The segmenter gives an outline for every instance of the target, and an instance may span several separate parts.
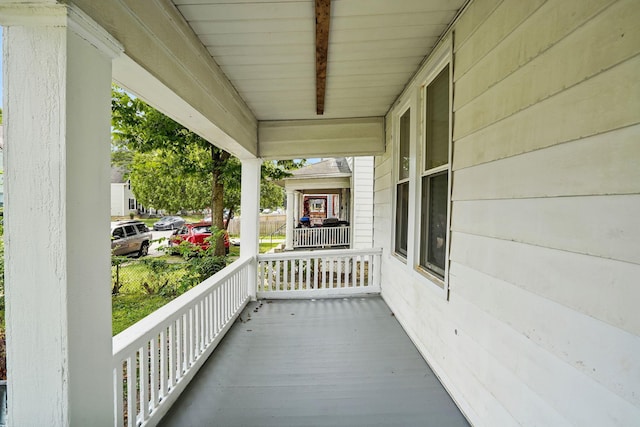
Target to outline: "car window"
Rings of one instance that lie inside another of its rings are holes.
[[[148,228],[145,224],[141,223],[140,224],[136,224],[136,227],[140,233],[148,232],[149,230]]]
[[[120,239],[124,237],[124,231],[121,227],[117,227],[119,228],[114,229],[112,235],[114,239]]]
[[[178,234],[183,235],[188,233],[188,228],[186,227],[181,227],[176,234]]]
[[[199,226],[193,228],[194,233],[202,234],[205,233],[211,233],[211,230],[209,226]]]
[[[126,225],[124,228],[127,236],[132,236],[137,234],[137,233],[133,225]]]

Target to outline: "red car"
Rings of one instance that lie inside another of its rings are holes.
[[[173,233],[169,240],[169,247],[180,245],[184,240],[204,250],[208,249],[210,245],[207,239],[212,236],[211,229],[211,222],[198,222],[200,223],[189,224],[185,224]],[[229,237],[225,230],[224,235],[225,252],[228,254],[230,245]]]

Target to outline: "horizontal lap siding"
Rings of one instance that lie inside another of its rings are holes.
[[[471,3],[454,27],[454,140],[449,301],[415,270],[392,255],[394,188],[391,135],[387,139],[387,155],[376,158],[374,211],[375,245],[383,247],[382,295],[467,416],[475,425],[633,425],[640,417],[640,316],[636,315],[640,292],[640,83],[640,3],[632,0],[573,0],[521,1],[477,0]]]

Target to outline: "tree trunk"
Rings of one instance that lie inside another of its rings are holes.
[[[213,146],[211,147],[212,165],[212,200],[211,209],[212,225],[220,231],[225,229],[223,216],[224,204],[224,184],[222,178],[222,172],[226,162],[229,158],[230,154],[222,150],[217,149]],[[221,232],[216,241],[216,246],[214,254],[217,256],[223,256],[227,253],[224,244],[224,236]]]

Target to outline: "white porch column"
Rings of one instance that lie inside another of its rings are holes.
[[[119,45],[92,21],[74,8],[47,2],[48,6],[34,7],[33,3],[27,6],[0,7],[0,22],[4,27],[4,106],[5,264],[9,425],[22,426],[114,426],[111,318],[109,218],[111,58],[120,53]]]
[[[262,159],[242,159],[241,198],[241,230],[240,234],[241,238],[240,252],[241,258],[248,256],[256,256],[259,252],[259,227],[260,187]],[[256,277],[257,273],[256,264],[254,261],[249,268],[248,287],[249,296],[252,300],[256,300]]]
[[[285,250],[293,250],[293,234],[295,211],[295,191],[291,189],[287,189],[286,192],[287,196],[286,219],[286,233]]]

